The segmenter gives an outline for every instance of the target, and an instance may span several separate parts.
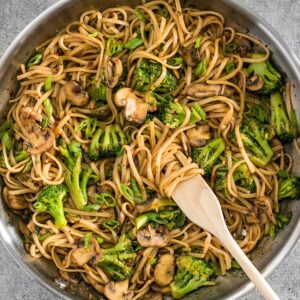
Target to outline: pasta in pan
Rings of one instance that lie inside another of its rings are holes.
[[[72,23],[59,33],[36,48],[36,52],[27,63],[22,65],[18,76],[19,88],[13,98],[5,121],[0,128],[1,144],[1,161],[0,170],[5,183],[4,198],[10,208],[20,216],[19,225],[24,238],[25,248],[32,257],[53,260],[62,278],[72,285],[83,280],[109,299],[161,299],[165,294],[177,299],[202,286],[214,285],[215,277],[239,267],[219,241],[209,233],[190,222],[172,200],[172,194],[179,183],[198,174],[203,175],[219,198],[228,228],[244,252],[250,253],[265,235],[275,238],[276,233],[289,222],[291,215],[280,214],[280,201],[299,197],[299,178],[291,173],[293,161],[290,155],[284,151],[283,144],[293,142],[297,148],[297,122],[291,103],[291,85],[270,61],[270,50],[258,39],[227,26],[222,14],[182,6],[179,0],[164,1],[144,1],[135,8],[124,6],[112,7],[102,12],[95,10],[84,12],[78,21]]]

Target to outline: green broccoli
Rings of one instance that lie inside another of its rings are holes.
[[[278,212],[279,213],[275,213],[276,225],[272,223],[270,223],[269,230],[269,234],[271,239],[274,240],[279,231],[279,230],[283,229],[285,225],[289,224],[290,221],[292,217],[292,212],[289,212],[289,213],[285,215]]]
[[[256,185],[254,180],[246,163],[243,163],[237,168],[233,174],[233,177],[234,181],[237,185],[242,187],[250,192],[254,192],[256,189]]]
[[[210,286],[215,285],[215,282],[209,281],[209,277],[214,274],[212,267],[206,262],[204,260],[195,258],[191,256],[181,255],[176,260],[176,264],[177,268],[175,277],[173,281],[170,286],[172,295],[174,299],[179,299],[202,286]]]
[[[76,161],[77,158],[82,156],[82,152],[80,143],[76,141],[72,141],[71,143],[67,145],[64,140],[62,138],[58,140],[58,146],[60,153],[63,158],[63,162],[64,164],[68,169],[68,170],[72,171],[75,165]]]
[[[107,125],[104,129],[98,128],[93,137],[90,145],[89,154],[90,159],[94,161],[107,157],[113,157],[118,155],[118,154],[126,143],[126,139],[125,135],[122,130],[118,125]]]
[[[185,216],[181,210],[177,209],[178,210],[172,210],[152,211],[148,212],[136,218],[136,229],[138,230],[146,225],[146,224],[151,223],[152,227],[154,227],[158,225],[163,225],[170,230],[181,228],[185,223],[186,218]]]
[[[65,172],[65,182],[67,186],[74,205],[76,209],[81,210],[82,210],[87,203],[86,188],[88,180],[90,176],[90,171],[86,171],[82,172],[81,161],[81,156],[78,156],[76,160],[75,164],[72,170],[67,169]],[[83,172],[81,180],[80,177],[81,173]]]
[[[259,105],[251,105],[248,110],[247,109],[246,116],[249,118],[253,118],[257,120],[261,123],[266,124],[264,123],[269,123],[270,117],[268,112],[266,109]]]
[[[13,148],[14,144],[14,140],[12,136],[13,129],[13,125],[12,121],[7,121],[1,125],[0,128],[0,139],[2,142],[6,147],[9,151]]]
[[[96,262],[101,268],[110,278],[112,280],[119,281],[127,279],[131,277],[133,273],[134,269],[134,265],[137,255],[133,250],[132,245],[132,241],[124,236],[122,236],[119,241],[114,247],[105,249],[101,249],[100,257],[98,258]]]
[[[45,212],[49,214],[54,218],[56,227],[63,227],[67,225],[67,221],[64,214],[63,203],[64,199],[65,199],[67,194],[67,190],[66,186],[62,185],[54,185],[48,186],[44,189],[42,191],[38,196],[36,201],[33,205],[34,209],[39,212]]]
[[[254,63],[250,64],[247,70],[249,77],[252,76],[258,76],[260,80],[262,80],[264,84],[262,88],[256,92],[263,95],[267,95],[272,93],[279,88],[282,82],[282,78],[280,73],[273,67],[269,60],[266,61],[261,63]],[[252,54],[252,58],[260,58],[264,56],[265,55],[259,54]]]
[[[97,128],[97,119],[95,118],[91,118],[89,117],[85,119],[78,125],[76,126],[75,131],[77,132],[84,131],[85,137],[87,139],[91,138],[95,132]]]
[[[216,138],[207,143],[205,146],[198,148],[193,148],[192,151],[192,157],[193,161],[197,163],[199,167],[203,169],[206,174],[211,172],[213,167],[215,164],[220,155],[222,154],[226,147],[226,144],[223,138]]]
[[[293,139],[297,137],[297,127],[293,126],[288,117],[285,111],[284,104],[281,94],[278,92],[272,94],[270,98],[271,114],[271,124],[272,126],[275,130],[276,137],[283,143],[288,143],[293,141]]]
[[[14,157],[17,163],[22,161],[28,158],[29,156],[28,152],[24,151],[26,150],[23,150],[16,152]]]
[[[141,92],[145,92],[149,90],[152,85],[160,76],[162,72],[162,65],[159,63],[152,60],[142,59],[140,63],[134,72],[134,89]],[[177,85],[177,80],[171,71],[168,70],[164,79],[160,85],[155,89],[156,92],[163,93],[169,93],[176,89]]]
[[[280,172],[279,175],[282,179],[279,185],[279,190],[278,192],[279,196],[279,200],[290,199],[299,199],[300,197],[300,177],[299,177],[295,175],[286,173],[287,172]]]
[[[265,167],[269,162],[273,156],[273,152],[268,142],[265,137],[265,127],[260,124],[257,120],[253,119],[247,119],[245,123],[241,126],[240,131],[242,141],[244,145],[248,150],[252,151],[254,155],[249,158],[253,163],[259,167]]]
[[[169,124],[170,128],[174,129],[180,126],[184,121],[186,117],[186,111],[183,106],[183,105],[178,102],[169,102],[168,104],[161,108],[161,109],[158,113],[158,118],[165,124]],[[190,109],[191,109],[191,116],[189,122],[190,125],[195,124],[201,120],[205,121],[206,119],[206,114],[199,104],[195,103]]]
[[[106,100],[106,86],[102,83],[98,84],[96,80],[89,80],[87,84],[87,90],[89,95],[91,99],[97,101],[102,102]]]

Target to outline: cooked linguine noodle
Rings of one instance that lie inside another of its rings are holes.
[[[83,13],[79,20],[70,24],[55,36],[37,47],[36,53],[27,64],[23,64],[17,79],[20,85],[15,97],[11,100],[6,124],[10,128],[2,138],[2,158],[0,170],[5,183],[3,194],[7,203],[20,217],[20,229],[25,237],[25,248],[32,257],[52,260],[58,269],[62,278],[70,284],[76,284],[82,280],[110,299],[145,299],[154,293],[160,298],[162,294],[170,294],[170,284],[174,279],[175,259],[180,255],[187,255],[206,261],[214,270],[214,276],[223,275],[236,265],[229,253],[215,237],[185,219],[181,225],[170,225],[174,220],[168,218],[168,212],[180,211],[170,198],[178,184],[198,174],[202,174],[218,196],[229,230],[245,253],[252,251],[263,237],[278,230],[280,170],[291,171],[293,159],[284,150],[280,139],[263,137],[274,153],[264,167],[254,161],[252,150],[246,147],[241,131],[246,116],[264,101],[255,93],[259,88],[258,78],[250,84],[247,66],[268,61],[270,52],[266,45],[253,37],[226,26],[224,18],[220,13],[182,7],[179,0],[164,1],[144,1],[135,8],[124,6],[113,7],[103,11],[93,10]],[[63,204],[66,223],[61,226],[55,223],[54,215],[36,204],[41,191],[49,187],[63,184],[69,188]],[[110,249],[125,237],[130,240],[133,257],[126,261],[128,270],[125,275],[112,264],[99,263],[105,255],[102,249]],[[95,135],[115,126],[122,131],[125,142],[116,152],[102,153],[105,137],[101,139],[96,149],[103,154],[95,157],[90,154]],[[222,139],[226,147],[214,162],[210,170],[204,168],[191,153],[193,148],[203,147],[216,138]],[[176,126],[171,122],[179,120],[175,112],[168,124],[159,114],[163,109],[167,97],[183,109],[180,122]],[[145,225],[137,225],[138,216],[151,212],[156,213],[166,211],[157,222],[153,219]],[[291,119],[291,84],[287,83],[283,94],[287,104],[287,114]],[[160,268],[163,255],[169,259],[167,266],[170,279]],[[162,86],[170,77],[175,83],[172,89],[162,90]],[[112,283],[125,292],[118,297],[111,292]],[[235,179],[241,167],[248,172],[248,178]],[[195,104],[203,116],[193,122]],[[147,76],[159,68],[158,75],[149,83]],[[79,170],[77,179],[81,180],[79,188],[69,191],[76,185],[75,172]],[[80,206],[76,198],[85,199],[85,204]],[[65,177],[71,175],[71,184]],[[120,288],[120,282],[126,284]]]

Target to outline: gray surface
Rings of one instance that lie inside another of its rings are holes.
[[[283,37],[295,52],[300,59],[300,0],[240,0],[266,19]],[[12,300],[13,299],[20,299],[43,300],[56,299],[50,293],[30,278],[15,263],[0,243],[0,280],[0,299]],[[6,0],[0,0],[0,55],[4,51],[19,32],[34,18],[45,9],[57,1],[54,0],[29,0],[25,1],[19,0],[14,0],[9,2]],[[269,279],[270,283],[281,299],[292,300],[300,299],[300,241],[296,247],[279,267],[277,268]],[[246,300],[261,299],[255,291],[242,298],[242,300]]]

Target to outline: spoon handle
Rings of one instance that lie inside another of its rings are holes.
[[[228,231],[225,239],[224,236],[220,239],[226,248],[236,260],[244,271],[254,284],[263,297],[267,300],[280,300],[279,298],[271,287],[262,275],[256,268],[246,255],[241,249]]]

